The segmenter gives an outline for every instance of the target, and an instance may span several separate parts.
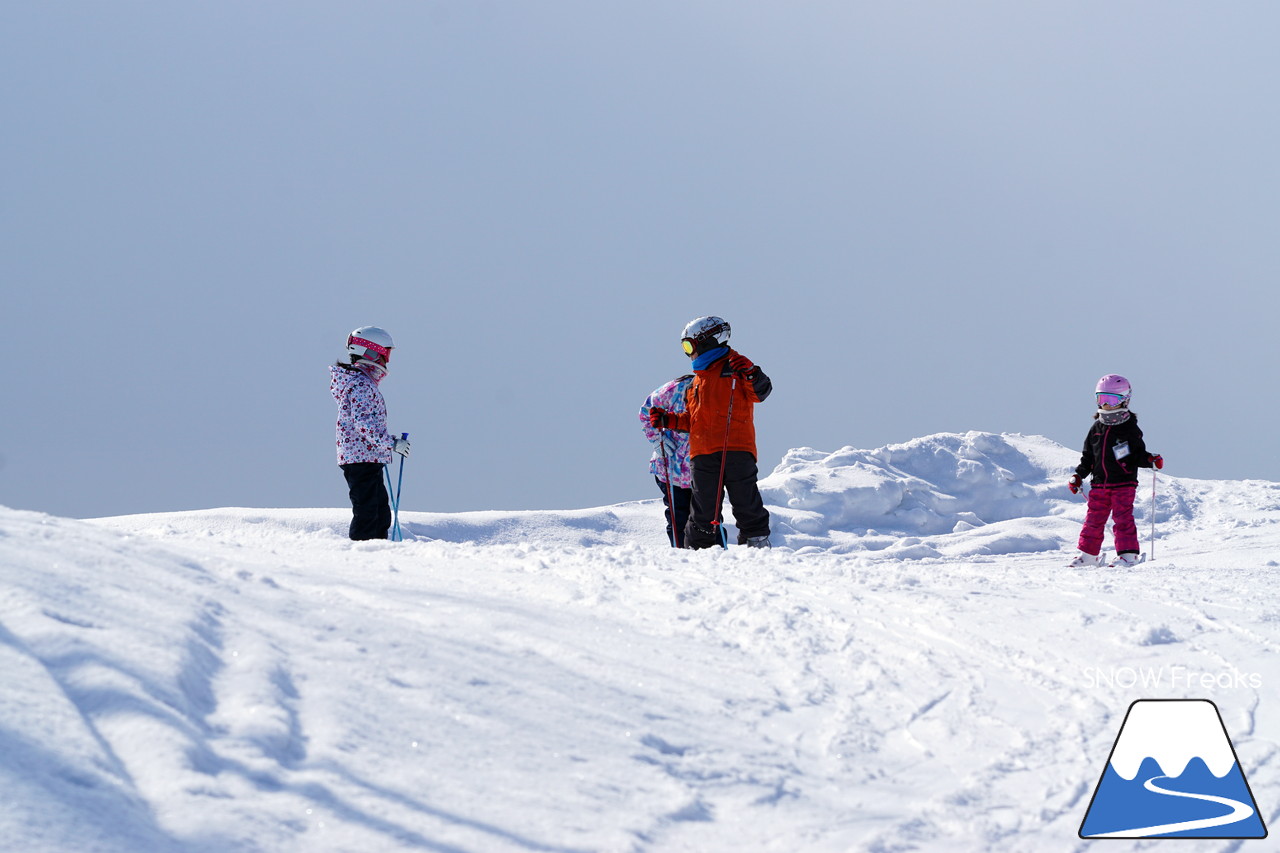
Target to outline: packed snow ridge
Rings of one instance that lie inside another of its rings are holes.
[[[841,551],[898,546],[901,556],[940,556],[941,541],[903,541],[903,537],[929,537],[963,533],[1013,519],[1059,517],[1077,502],[1063,484],[1078,461],[1078,455],[1044,438],[971,432],[965,435],[943,434],[869,451],[847,447],[832,454],[805,448],[790,451],[760,487],[767,503],[774,505],[785,544],[794,547],[810,546]],[[986,553],[1056,549],[1057,541],[1048,536],[1010,537],[997,534],[967,537],[967,543],[951,553]]]

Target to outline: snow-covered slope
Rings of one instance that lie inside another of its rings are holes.
[[[352,543],[344,538],[347,510],[228,509],[77,521],[0,508],[0,836],[25,851],[625,851],[1084,850],[1076,832],[1129,704],[1136,698],[1208,697],[1217,703],[1265,820],[1280,814],[1280,596],[1271,580],[1280,556],[1280,484],[1159,477],[1157,559],[1132,570],[1065,571],[1084,506],[1061,485],[1076,454],[1041,437],[938,435],[873,451],[792,451],[762,484],[777,520],[774,551],[679,552],[666,548],[656,502],[559,512],[403,513],[406,543]],[[1138,517],[1146,548],[1150,481],[1144,474]],[[1179,849],[1233,849],[1230,842],[1197,841]],[[1142,842],[1112,841],[1107,849],[1141,849]]]

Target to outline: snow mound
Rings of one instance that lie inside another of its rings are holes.
[[[1065,483],[1078,459],[1077,453],[1041,436],[971,432],[963,434],[938,434],[871,450],[846,447],[832,453],[803,447],[789,451],[770,475],[759,482],[772,516],[773,546],[807,552],[860,553],[898,560],[954,559],[1073,550],[1084,515],[1084,497],[1070,494]],[[464,546],[521,546],[529,543],[566,548],[625,545],[664,546],[664,509],[660,500],[640,500],[593,508],[553,510],[442,512],[401,511],[400,518],[406,540],[446,542]],[[1258,481],[1205,481],[1174,478],[1162,471],[1155,509],[1162,534],[1212,528],[1223,543],[1250,544],[1267,535],[1276,517],[1268,508],[1280,505],[1280,484]],[[113,517],[114,528],[149,537],[199,539],[233,534],[243,542],[345,540],[350,509],[221,509]],[[1149,540],[1152,508],[1149,473],[1143,472],[1136,509],[1144,541]],[[730,541],[737,541],[731,506],[726,500],[725,519]]]
[[[1073,550],[1084,515],[1084,497],[1071,494],[1065,485],[1079,454],[1041,436],[970,432],[963,434],[937,434],[868,451],[846,447],[832,453],[805,447],[791,450],[759,485],[772,515],[773,546],[808,552],[869,553],[896,560],[934,560]],[[664,546],[663,506],[659,500],[641,500],[594,508],[554,510],[443,512],[401,511],[400,521],[406,539],[478,546],[536,544],[567,548],[623,545]],[[1234,482],[1183,480],[1161,472],[1156,512],[1162,532],[1213,528],[1224,542],[1252,543],[1274,523],[1274,516],[1257,508],[1280,505],[1280,484],[1255,481]],[[307,541],[315,537],[345,541],[350,509],[223,509],[117,517],[111,521],[116,529],[162,538],[178,535],[196,539],[232,534],[247,542]],[[1148,538],[1152,508],[1149,473],[1143,472],[1136,510],[1144,540]],[[726,500],[725,517],[730,541],[737,541],[731,506]]]
[[[1070,495],[1063,485],[1079,456],[1045,438],[970,432],[964,435],[940,434],[874,450],[859,450],[848,446],[831,454],[806,448],[789,451],[771,475],[760,482],[766,502],[811,514],[796,521],[804,531],[874,529],[907,534],[936,534],[957,532],[1012,518],[1046,516],[1060,511]]]
[[[1046,523],[1019,526],[1018,532],[982,529],[997,523],[1020,519],[1054,520],[1082,503],[1064,487],[1079,455],[1044,437],[970,432],[963,434],[938,434],[869,451],[846,447],[831,454],[806,447],[789,451],[774,471],[760,483],[765,502],[774,509],[778,533],[793,547],[898,549],[900,557],[928,557],[956,551],[972,554],[1047,550],[1060,548],[1064,534],[1062,524]],[[937,537],[950,534],[963,535],[964,542],[925,542],[916,537]]]
[[[1079,455],[1044,437],[971,432],[964,434],[939,434],[872,450],[846,448],[830,453],[807,448],[790,450],[772,473],[760,481],[762,494],[773,515],[773,545],[840,553],[876,551],[894,559],[923,559],[1062,550],[1075,542],[1084,504],[1064,484]],[[665,543],[662,503],[657,499],[584,509],[523,511],[423,512],[403,510],[399,516],[406,539],[477,545],[516,545],[532,542],[569,548],[628,544],[659,545]],[[238,537],[345,537],[350,515],[347,509],[311,510],[229,508],[194,512],[143,515],[114,519],[116,528],[159,537],[181,532],[194,536],[218,534],[249,524]],[[725,513],[730,541],[737,541],[731,506],[726,500]]]

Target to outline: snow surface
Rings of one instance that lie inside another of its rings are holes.
[[[1159,478],[1156,558],[1132,570],[1066,570],[1084,508],[1062,485],[1078,454],[1041,437],[973,433],[932,436],[876,450],[792,451],[762,484],[776,516],[775,550],[674,551],[666,546],[656,501],[561,512],[401,513],[408,542],[353,543],[345,538],[348,509],[215,509],[80,521],[0,508],[0,838],[17,851],[196,851],[1053,851],[1090,849],[1076,834],[1131,701],[1143,698],[1210,698],[1217,704],[1265,820],[1280,815],[1280,593],[1272,579],[1280,556],[1280,483]],[[1145,548],[1149,533],[1150,475],[1144,473],[1137,511]],[[1182,841],[1178,850],[1233,850],[1235,841]],[[1148,841],[1109,841],[1107,850],[1147,849]],[[431,488],[407,469],[405,494]]]

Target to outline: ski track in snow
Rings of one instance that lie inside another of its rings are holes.
[[[231,509],[74,521],[0,508],[0,641],[5,687],[0,696],[0,787],[9,802],[0,830],[28,851],[738,851],[1087,850],[1076,833],[1129,703],[1138,698],[1212,698],[1219,706],[1265,820],[1277,817],[1280,596],[1264,578],[1280,555],[1280,487],[1272,483],[1184,481],[1162,475],[1157,559],[1132,570],[1065,570],[1084,509],[1060,487],[1074,454],[1043,439],[970,433],[868,451],[793,451],[768,481],[782,549],[684,552],[664,547],[660,504],[651,501],[555,513],[401,513],[406,543],[352,543],[345,539],[346,510]],[[1170,685],[1168,671],[1257,674],[1258,686]],[[1165,668],[1159,687],[1097,683],[1097,672]],[[1236,841],[1180,841],[1180,850],[1234,850]],[[1136,840],[1107,849],[1148,849]]]

